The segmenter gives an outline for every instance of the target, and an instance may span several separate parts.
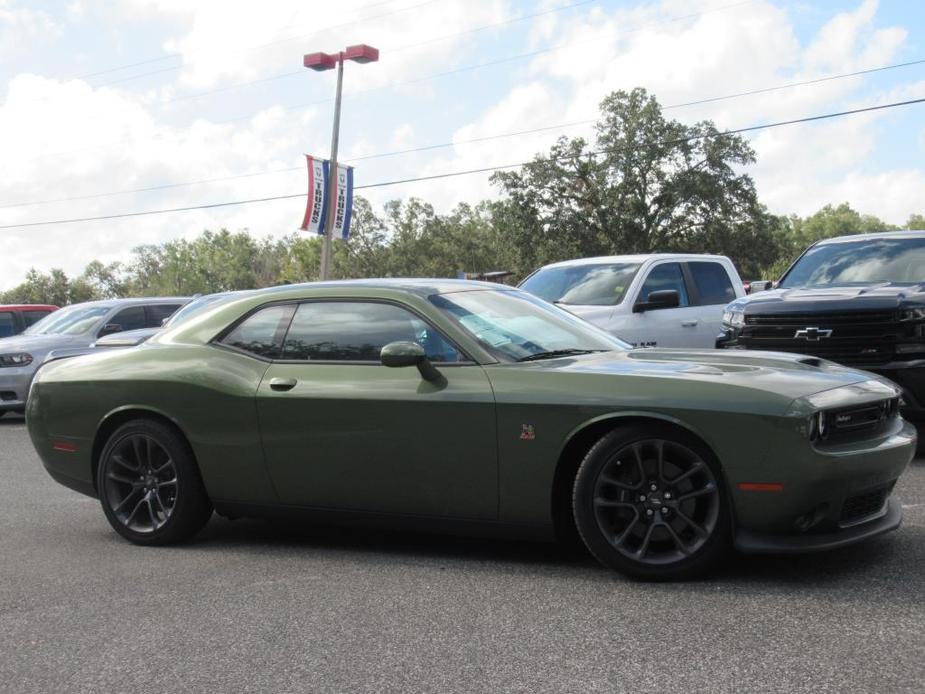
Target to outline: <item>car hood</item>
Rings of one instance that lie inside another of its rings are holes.
[[[879,385],[889,383],[876,375],[843,367],[828,361],[804,355],[774,352],[723,350],[698,350],[645,348],[619,352],[609,352],[523,363],[516,366],[551,372],[621,377],[665,378],[678,383],[681,389],[686,384],[708,384],[710,388],[725,387],[760,392],[783,403],[841,387],[876,382],[872,389],[880,399],[891,396],[893,385],[888,393]]]
[[[759,292],[739,299],[730,304],[729,308],[743,309],[747,312],[771,313],[776,312],[795,312],[805,310],[847,309],[889,310],[912,305],[925,305],[925,287],[921,285],[899,285],[887,283],[858,287],[804,288],[778,289]]]
[[[63,347],[71,347],[87,345],[92,341],[91,337],[84,335],[73,336],[67,335],[47,335],[43,334],[31,335],[18,335],[0,339],[0,353],[24,352],[35,353],[43,353],[48,350]]]

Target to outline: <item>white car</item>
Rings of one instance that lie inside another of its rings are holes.
[[[723,310],[726,304],[745,295],[744,286],[732,262],[726,256],[687,254],[651,254],[599,257],[565,261],[545,266],[534,272],[520,284],[521,288],[562,307],[635,346],[714,348],[717,335],[721,332]]]

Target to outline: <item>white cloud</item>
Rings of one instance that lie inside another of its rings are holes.
[[[10,0],[0,0],[0,59],[7,58],[34,46],[37,41],[46,40],[60,35],[60,28],[45,11],[20,6]]]

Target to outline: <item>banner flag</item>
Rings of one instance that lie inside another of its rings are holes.
[[[306,210],[301,229],[308,232],[323,235],[330,210],[330,161],[306,155],[308,170],[308,192]],[[349,236],[349,231],[352,215],[353,193],[353,167],[338,165],[335,196],[336,204],[332,237],[346,240]]]
[[[319,234],[323,234],[327,208],[326,202],[327,198],[327,177],[328,162],[305,154],[307,160],[308,178],[308,192],[306,210],[302,224],[301,230]]]
[[[349,236],[349,229],[352,213],[353,191],[353,167],[338,166],[337,177],[336,202],[336,208],[332,233],[332,237],[346,240]]]

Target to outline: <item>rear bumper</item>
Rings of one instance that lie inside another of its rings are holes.
[[[744,553],[801,553],[836,549],[850,545],[893,531],[900,527],[903,516],[902,506],[896,498],[890,497],[887,502],[884,511],[879,517],[861,524],[828,533],[784,536],[764,535],[743,529],[737,530],[734,540],[735,548]]]

